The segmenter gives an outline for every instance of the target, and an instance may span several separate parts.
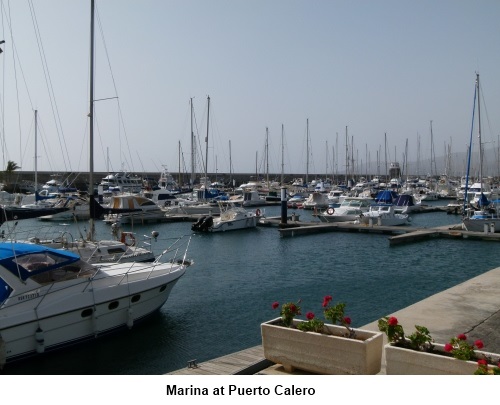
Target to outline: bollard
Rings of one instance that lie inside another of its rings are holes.
[[[484,233],[488,233],[489,229],[489,226],[486,222],[484,225]]]
[[[491,233],[495,233],[495,224],[493,221],[490,225],[490,231]]]
[[[286,193],[286,189],[287,188],[283,187],[281,189],[281,224],[287,224],[287,204]]]

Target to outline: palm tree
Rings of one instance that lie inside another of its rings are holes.
[[[20,169],[21,167],[18,166],[16,162],[8,160],[7,166],[5,170],[5,177],[9,183],[13,172],[16,170]]]

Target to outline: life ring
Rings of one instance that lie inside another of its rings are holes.
[[[261,213],[260,209],[257,208],[255,212],[256,216],[261,216]]]
[[[327,214],[329,215],[333,215],[335,211],[334,208],[331,207],[327,209]]]
[[[133,233],[129,232],[122,232],[121,237],[121,242],[128,246],[135,246],[136,241],[134,236]]]

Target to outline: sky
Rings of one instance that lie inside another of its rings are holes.
[[[499,148],[500,125],[500,0],[313,0],[96,0],[95,63],[94,171],[156,172],[164,167],[173,172],[191,172],[191,105],[192,99],[196,153],[195,171],[215,173],[345,173],[347,153],[351,171],[375,173],[389,161],[422,161],[435,155],[438,167],[444,166],[446,153],[466,152],[472,131],[471,127],[476,73],[480,74],[482,141],[486,148]],[[1,19],[4,44],[0,45],[2,77],[0,81],[2,166],[12,159],[24,170],[61,171],[85,172],[89,170],[89,114],[90,0],[1,0]],[[463,159],[452,164],[457,175],[464,170]],[[37,110],[36,132],[33,111]]]

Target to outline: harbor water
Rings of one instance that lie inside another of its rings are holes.
[[[340,301],[346,302],[346,313],[352,320],[354,327],[366,324],[500,265],[497,246],[492,242],[443,239],[437,239],[390,247],[387,235],[378,234],[334,232],[282,238],[276,227],[259,227],[254,229],[214,234],[193,234],[188,256],[194,263],[174,288],[168,300],[161,310],[131,330],[100,338],[94,341],[7,365],[2,374],[52,374],[153,375],[164,374],[187,366],[188,362],[195,359],[198,363],[261,344],[260,323],[278,316],[280,311],[272,309],[272,302],[301,301],[302,313],[311,311],[321,318],[321,305],[324,295],[332,295],[334,303]],[[158,240],[152,244],[158,254],[178,236],[191,234],[191,222],[172,222],[122,228],[134,231],[138,240],[154,230],[159,232]],[[428,227],[461,223],[460,217],[442,211],[412,215],[412,227]],[[98,220],[96,224],[97,236],[102,239],[111,239],[111,227]],[[77,234],[77,226],[82,230],[87,224],[82,222],[77,225],[53,225]],[[295,210],[303,221],[315,221],[311,211]],[[21,220],[18,227],[40,226],[40,220]],[[267,216],[280,216],[280,207],[267,207],[264,211]],[[435,203],[445,206],[444,200]]]

